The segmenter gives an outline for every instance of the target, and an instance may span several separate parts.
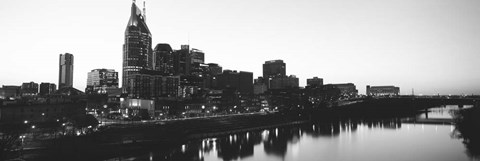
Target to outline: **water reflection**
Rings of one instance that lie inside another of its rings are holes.
[[[318,160],[320,155],[322,160],[390,160],[394,158],[398,160],[467,160],[478,159],[478,144],[471,144],[479,139],[472,139],[472,135],[467,132],[459,130],[461,127],[449,125],[404,123],[405,119],[399,118],[371,120],[343,120],[325,123],[313,123],[238,133],[217,137],[190,141],[171,150],[153,150],[146,154],[129,158],[127,157],[121,158],[128,160],[154,160],[158,161],[169,160],[175,161],[180,160],[260,160]],[[434,117],[437,113],[444,116],[445,112],[439,112],[436,108],[429,112]],[[456,138],[463,138],[467,152],[463,146],[461,140]],[[448,111],[453,110],[441,107]]]
[[[357,131],[359,126],[364,126],[370,128],[395,129],[401,127],[401,119],[390,119],[392,120],[370,121],[343,121],[328,123],[316,123],[306,124],[288,127],[281,127],[262,130],[239,133],[229,135],[216,138],[209,138],[195,141],[191,141],[176,148],[168,152],[151,152],[147,155],[129,158],[122,158],[128,160],[154,160],[158,161],[167,160],[205,160],[205,155],[214,156],[221,160],[240,160],[254,156],[255,148],[263,147],[263,152],[268,156],[280,158],[284,158],[288,151],[289,145],[294,145],[299,143],[303,136],[308,136],[313,138],[328,137],[337,137],[342,133],[353,133]]]

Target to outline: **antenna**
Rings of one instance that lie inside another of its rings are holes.
[[[146,9],[145,0],[143,2],[143,14],[144,20],[146,23]]]

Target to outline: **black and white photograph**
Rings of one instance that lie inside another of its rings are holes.
[[[480,0],[2,0],[0,7],[0,136],[0,161],[318,161],[480,161]]]

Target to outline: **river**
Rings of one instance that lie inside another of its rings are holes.
[[[457,161],[480,160],[477,155],[470,155],[461,139],[455,137],[455,126],[450,124],[430,124],[406,123],[404,118],[393,118],[377,120],[342,120],[329,123],[312,123],[286,127],[282,127],[239,133],[221,137],[193,140],[168,150],[151,150],[139,155],[114,158],[109,160],[152,160],[156,161],[171,160],[199,160],[212,161],[231,160],[254,161],[309,161],[313,160],[340,161],[382,161],[386,160],[409,161],[413,160],[426,161]],[[458,106],[445,106],[431,109],[427,115],[421,114],[415,118],[444,119],[452,118],[450,111],[457,110]]]

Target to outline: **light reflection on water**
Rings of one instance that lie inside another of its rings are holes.
[[[403,161],[408,160],[437,160],[454,161],[473,160],[466,155],[464,146],[460,140],[451,136],[454,129],[454,125],[429,125],[406,123],[402,123],[400,119],[390,119],[390,120],[362,121],[353,121],[349,120],[330,123],[305,124],[292,127],[282,127],[234,134],[221,137],[192,141],[169,152],[150,151],[144,156],[133,157],[128,159],[135,160],[202,160],[211,161],[229,160],[262,161],[290,160],[294,161],[323,160],[338,160],[347,161],[370,160],[374,161],[393,160]]]

